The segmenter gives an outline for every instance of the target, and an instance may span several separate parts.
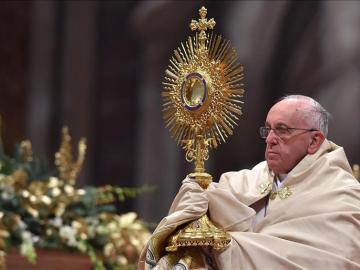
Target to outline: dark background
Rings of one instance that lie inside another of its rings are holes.
[[[198,10],[204,2],[198,1],[1,1],[0,7],[0,112],[2,119],[1,133],[6,151],[11,154],[14,143],[29,137],[32,141],[35,154],[51,161],[60,143],[62,125],[68,125],[75,144],[84,135],[88,140],[87,158],[78,185],[92,184],[97,185],[111,184],[123,186],[140,186],[146,183],[158,187],[155,191],[123,205],[121,211],[137,211],[143,219],[156,222],[164,216],[183,178],[192,169],[184,160],[184,153],[171,139],[163,124],[161,112],[161,85],[166,67],[174,49],[192,33],[188,27],[190,20],[198,18]],[[356,1],[210,1],[205,4],[208,10],[208,17],[216,20],[215,32],[231,40],[245,69],[245,94],[243,110],[244,114],[234,135],[211,155],[207,168],[216,181],[222,172],[250,167],[263,159],[264,143],[258,136],[258,127],[262,125],[269,107],[282,95],[297,93],[312,96],[325,106],[333,115],[328,138],[345,147],[350,163],[360,162],[360,2]]]

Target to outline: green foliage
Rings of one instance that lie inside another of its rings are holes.
[[[144,223],[136,219],[136,213],[117,214],[116,204],[120,204],[127,198],[133,198],[153,189],[147,185],[140,188],[133,188],[113,186],[105,186],[101,187],[87,186],[82,189],[77,189],[73,183],[67,179],[61,179],[58,169],[50,169],[46,163],[37,158],[32,157],[32,154],[24,155],[24,150],[20,145],[16,145],[13,157],[9,157],[4,152],[0,143],[0,252],[16,246],[31,263],[36,263],[36,247],[76,251],[88,255],[96,270],[115,269],[133,269],[142,248],[150,235]]]

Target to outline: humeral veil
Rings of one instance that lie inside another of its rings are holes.
[[[225,173],[221,178],[219,183],[212,183],[207,190],[203,190],[189,179],[185,179],[181,188],[172,205],[168,216],[161,221],[147,247],[143,252],[138,269],[147,269],[157,263],[153,269],[172,269],[171,263],[175,260],[163,254],[164,240],[179,226],[205,214],[209,210],[211,220],[219,227],[231,234],[232,240],[230,244],[225,250],[218,252],[203,251],[203,262],[193,269],[212,269],[206,263],[206,258],[210,256],[219,269],[360,269],[360,186],[352,175],[351,168],[341,147],[325,140],[316,154],[306,156],[288,175],[283,184],[293,193],[283,200],[278,196],[269,202],[266,216],[253,230],[251,225],[256,213],[250,206],[269,194],[270,190],[261,190],[263,184],[272,183],[274,176],[264,161],[250,170]]]

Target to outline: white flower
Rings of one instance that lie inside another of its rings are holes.
[[[32,242],[35,243],[39,241],[40,239],[40,237],[36,235],[32,235]]]
[[[65,238],[66,243],[70,246],[76,247],[78,243],[77,244],[76,236],[77,230],[74,228],[70,226],[66,225],[66,226],[61,227],[59,232],[60,238],[61,236],[64,240]]]
[[[59,179],[56,177],[51,177],[49,178],[49,182],[48,184],[49,188],[53,188],[58,186],[59,184]]]
[[[36,253],[34,248],[32,244],[33,243],[27,242],[22,242],[20,246],[20,253],[28,259],[31,263],[35,263],[36,261]]]
[[[63,225],[63,221],[61,217],[57,216],[54,218],[49,220],[49,224],[53,225],[55,227],[59,228]]]
[[[51,193],[53,197],[56,197],[60,195],[61,193],[61,192],[60,188],[56,187],[55,187],[51,189]]]
[[[127,227],[131,225],[135,220],[137,216],[138,215],[134,212],[130,212],[125,214],[124,214],[120,216],[119,221],[121,227]]]
[[[27,226],[28,225],[19,218],[17,221],[17,223],[18,227],[22,230],[26,230]]]
[[[32,244],[33,242],[32,236],[31,232],[27,231],[23,231],[21,234],[21,237],[24,243],[27,243]]]
[[[6,201],[6,200],[10,200],[14,197],[12,193],[4,192],[1,194],[2,199]]]

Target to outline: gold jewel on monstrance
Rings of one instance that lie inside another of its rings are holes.
[[[182,145],[186,152],[186,160],[195,163],[195,171],[188,176],[195,179],[205,190],[212,180],[211,175],[205,172],[204,161],[209,158],[209,148],[215,148],[232,134],[234,128],[237,124],[238,117],[242,114],[241,110],[242,98],[244,93],[243,84],[243,68],[238,61],[235,49],[230,46],[230,42],[213,33],[205,33],[209,29],[213,29],[216,23],[213,19],[208,20],[206,17],[207,11],[204,6],[199,10],[200,20],[191,20],[190,27],[192,31],[198,30],[195,36],[189,38],[176,49],[165,72],[165,80],[163,84],[164,91],[162,91],[164,120],[176,142]],[[216,228],[206,216],[190,224],[178,233],[172,236],[167,251],[174,251],[180,246],[210,245],[217,249],[223,248],[230,240],[230,236]]]

